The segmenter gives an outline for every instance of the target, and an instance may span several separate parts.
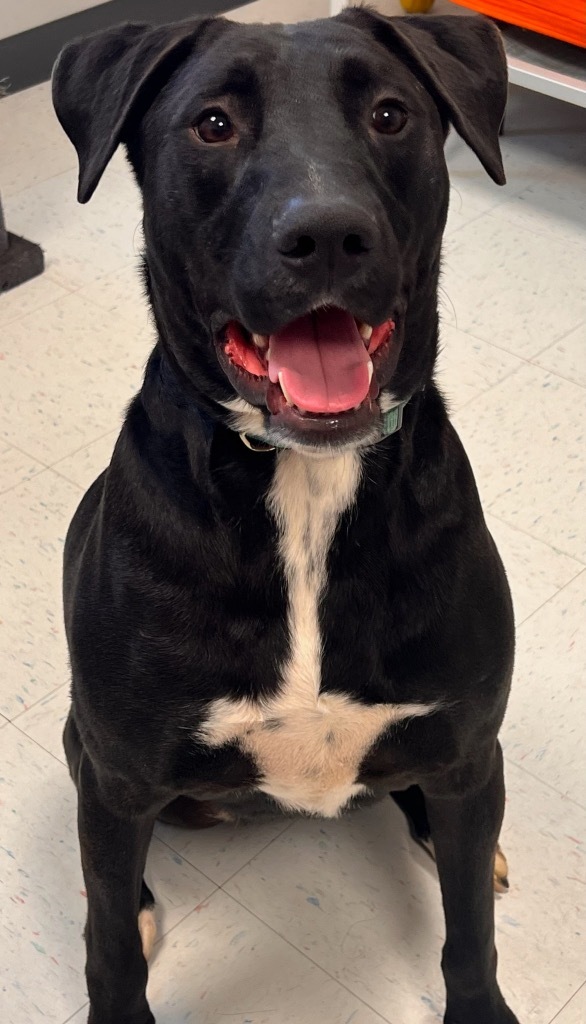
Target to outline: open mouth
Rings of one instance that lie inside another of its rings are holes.
[[[361,411],[370,410],[378,397],[380,388],[384,384],[398,357],[398,347],[393,345],[396,329],[394,320],[390,319],[374,327],[355,318],[347,311],[333,307],[324,307],[303,316],[270,335],[251,334],[237,321],[230,321],[223,331],[218,345],[225,370],[239,393],[255,405],[264,404],[273,416],[286,416],[288,421],[326,421],[334,425],[347,418],[351,420]]]

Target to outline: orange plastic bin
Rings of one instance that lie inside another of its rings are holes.
[[[530,0],[452,0],[457,4],[467,7],[496,19],[586,48],[586,0]]]

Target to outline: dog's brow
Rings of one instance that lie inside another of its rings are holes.
[[[217,74],[207,80],[202,95],[209,97],[229,94],[236,95],[245,95],[250,93],[258,87],[258,78],[255,68],[250,64],[241,61],[226,68],[218,70]]]
[[[348,84],[361,89],[367,89],[373,86],[376,81],[376,74],[363,58],[358,56],[351,51],[346,51],[340,55],[341,73],[344,79]]]

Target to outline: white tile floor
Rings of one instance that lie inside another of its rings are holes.
[[[455,136],[447,145],[455,192],[446,241],[442,296],[444,349],[440,374],[475,469],[490,523],[510,574],[519,621],[517,677],[503,736],[507,761],[508,803],[504,842],[511,864],[512,890],[496,904],[502,985],[524,1024],[581,1024],[586,1020],[586,772],[585,715],[586,518],[584,514],[586,361],[586,114],[513,89],[503,147],[510,183],[499,191]],[[0,298],[0,487],[2,510],[0,541],[0,650],[1,842],[0,1019],[6,1024],[85,1022],[82,933],[85,907],[77,847],[74,792],[64,768],[60,734],[67,705],[67,664],[60,609],[60,559],[66,525],[84,489],[107,462],[125,403],[137,387],[152,337],[135,271],[139,244],[139,200],[122,158],[118,155],[89,207],[76,206],[74,153],[52,116],[47,85],[0,101],[0,138],[10,140],[0,154],[0,179],[10,228],[44,244],[46,275]],[[159,827],[148,866],[158,896],[161,939],[152,969],[150,996],[159,1024],[311,1024],[432,1024],[441,1019],[442,987],[439,969],[442,923],[437,883],[431,866],[407,838],[400,816],[390,803],[349,820],[191,834]]]

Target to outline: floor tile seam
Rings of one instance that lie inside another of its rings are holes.
[[[392,1024],[387,1018],[383,1018],[374,1008],[350,989],[339,979],[334,976],[325,968],[316,962],[306,953],[298,948],[289,940],[233,895],[224,890],[223,886],[217,886],[200,904],[172,926],[155,944],[155,948],[159,947],[164,940],[168,940],[171,935],[203,906],[205,906],[220,893],[226,897],[252,916],[265,928],[281,939],[292,949],[347,992],[363,1006],[371,1010],[378,1017],[382,1024]],[[81,1007],[76,1012],[80,1012]]]
[[[0,319],[0,329],[4,330],[6,328],[11,327],[15,324],[38,312],[46,311],[49,307],[73,294],[75,291],[65,288],[65,286],[49,277],[46,278],[51,283],[57,285],[65,290],[66,294],[50,299],[38,306],[9,318],[8,320]],[[39,276],[43,276],[45,271]]]
[[[237,875],[251,864],[255,859],[263,854],[275,843],[279,840],[289,831],[290,831],[295,823],[295,821],[289,821],[284,826],[279,832],[279,833],[271,838],[265,846],[258,850],[240,867],[221,883],[221,886],[225,886],[234,879]]]
[[[62,175],[70,173],[76,170],[76,166],[74,163],[68,168],[58,170],[51,174],[17,188],[16,191],[11,190],[3,194],[4,198],[4,205],[8,207],[12,200],[22,196],[29,190],[35,189],[52,180]],[[14,164],[18,163],[17,159],[10,162]],[[5,166],[10,168],[10,163]]]
[[[89,1003],[87,999],[82,1005],[77,1008],[71,1015],[67,1017],[63,1024],[67,1024],[75,1018],[77,1014],[78,1014],[85,1008],[89,1008]]]
[[[533,228],[529,223],[516,221],[508,217],[507,224],[521,231],[528,231],[533,237],[546,238],[551,236],[558,241],[562,241],[562,235],[567,229],[566,225],[560,223],[559,227],[549,226],[544,229]],[[586,232],[584,232],[584,242],[565,237],[563,239],[565,245],[570,245],[579,252],[583,252],[584,246],[586,242]],[[509,204],[507,200],[507,202],[492,208],[487,213],[494,220],[505,218],[497,212]],[[519,199],[523,193],[520,193],[510,199]]]
[[[511,180],[507,180],[507,193],[502,193],[497,185],[493,201],[489,201],[489,205],[483,207],[479,214],[481,216],[494,210],[517,198],[535,184],[541,184],[547,177],[541,177],[541,173],[536,182],[528,182],[519,183],[519,186],[511,184]],[[451,190],[455,191],[458,196],[467,198],[472,202],[483,202],[470,192],[469,187],[470,183],[468,179],[458,184],[458,176],[471,173],[463,169],[459,171],[451,168],[449,155],[446,159]],[[504,161],[505,175],[507,172],[506,155]],[[487,179],[483,178],[483,185],[488,183]],[[536,172],[532,164],[532,174]],[[478,170],[482,171],[479,163]]]
[[[73,450],[69,451],[58,459],[47,464],[47,468],[57,472],[56,467],[68,459],[79,454],[105,438],[109,435],[115,433],[117,428],[116,427],[112,427],[107,430],[102,432],[83,445]]]
[[[581,811],[586,812],[586,804],[581,803],[558,788],[544,778],[536,774],[530,770],[522,763],[507,754],[506,748],[503,753],[505,765],[517,769],[554,793],[565,802],[570,803]]]
[[[69,778],[67,766],[59,757],[28,733],[22,729],[13,721],[9,721],[9,726],[11,726],[24,738],[32,742],[37,747],[52,758],[62,768]]]
[[[218,882],[217,882],[208,875],[198,866],[188,859],[184,854],[165,839],[160,836],[158,832],[153,831],[152,837],[166,847],[169,851],[177,856],[190,867],[196,871],[212,885],[215,892],[220,886]],[[156,901],[156,890],[155,892],[155,903]]]
[[[50,472],[60,479],[70,484],[78,489],[82,493],[87,490],[87,486],[80,484],[71,477],[67,476],[65,473],[61,472],[53,466],[49,467]]]
[[[462,230],[486,215],[488,211],[484,210],[471,215],[469,219],[467,218],[461,223],[456,226],[450,227],[447,223],[442,239],[442,261],[443,259],[444,247],[445,243],[458,234]]]
[[[347,992],[355,999],[378,1016],[382,1024],[394,1024],[388,1018],[384,1018],[372,1005],[352,990],[339,978],[332,974],[330,970],[312,958],[306,951],[299,948],[279,930],[270,924],[249,906],[233,894],[224,889],[225,882],[220,888],[222,892],[258,921],[315,967]]]
[[[86,303],[92,307],[92,312],[101,312],[117,321],[116,326],[131,327],[132,322],[116,311],[109,310],[85,296],[79,294],[85,286],[81,286],[50,303],[40,311],[58,303],[74,297],[79,297]],[[100,380],[110,381],[114,379],[112,370],[113,362],[91,365],[83,361],[78,361],[73,367],[75,374],[86,374],[99,375]],[[136,385],[142,384],[142,377],[152,350],[156,342],[156,338],[153,334],[153,345],[141,355],[142,365]],[[126,366],[122,363],[117,368],[124,375],[130,371],[136,375],[138,367]],[[62,332],[59,337],[59,343],[64,343],[68,340],[67,332]],[[54,379],[68,381],[67,375],[55,374]],[[24,320],[27,316],[32,316],[39,310],[32,310],[18,319]],[[3,359],[4,364],[13,368],[16,364]],[[20,354],[17,349],[16,358]],[[63,359],[64,365],[67,360]]]
[[[39,463],[44,470],[50,468],[50,464],[45,462],[37,457],[32,455],[30,452],[24,449],[20,446],[11,441],[6,441],[5,439],[4,443],[8,446],[27,458]]]
[[[505,525],[522,533],[541,544],[548,546],[551,550],[564,556],[576,562],[581,568],[572,579],[563,584],[559,589],[563,589],[566,585],[579,576],[586,566],[586,559],[568,550],[565,550],[560,547],[555,547],[542,537],[531,531],[520,527],[510,521],[501,514],[494,512],[494,506],[507,491],[500,491],[491,501],[484,500],[482,503],[484,511],[500,521]],[[533,612],[527,618],[534,614]]]
[[[528,361],[534,363],[540,357],[546,353],[552,346],[565,340],[570,335],[582,327],[586,330],[586,321],[583,320],[567,331],[553,342],[549,341],[546,345],[531,357]],[[578,385],[585,388],[586,388],[586,385]]]
[[[8,494],[17,489],[21,485],[25,486],[26,485],[45,473],[49,472],[50,467],[40,464],[38,469],[29,476],[25,477],[22,477],[7,487],[0,489],[0,498]],[[33,461],[39,462],[38,458]]]
[[[5,493],[22,484],[26,484],[41,472],[49,470],[62,478],[67,480],[83,490],[85,485],[81,485],[66,477],[56,467],[66,460],[84,451],[110,434],[120,433],[123,423],[102,431],[77,448],[68,451],[64,454],[60,454],[57,459],[44,460],[28,451],[16,445],[11,441],[4,439],[5,444],[15,449],[21,454],[35,462],[39,463],[42,468],[39,473],[35,473],[28,479],[21,479],[0,493]]]
[[[546,599],[521,621],[517,623],[517,627],[524,626],[533,616],[538,614],[547,604],[555,599],[568,587],[578,580],[586,571],[586,566],[577,559],[574,559],[580,567],[576,573],[556,590],[556,592]],[[551,545],[547,545],[553,551],[557,553],[558,549],[551,547]],[[535,540],[538,539],[530,534],[525,534]],[[506,522],[499,517],[495,516],[500,522]],[[547,544],[547,542],[541,540],[540,543]],[[564,551],[559,553],[566,554]],[[568,555],[569,558],[574,557]]]
[[[98,302],[89,295],[84,294],[80,294],[80,298],[89,303],[96,309],[107,313],[112,316],[120,318],[126,325],[135,326],[132,319],[116,309],[112,309]],[[153,323],[149,323],[153,334],[153,347],[156,343],[157,339],[156,329]],[[145,312],[148,312],[152,317],[152,310],[145,297]],[[81,287],[71,294],[83,293],[84,289],[92,285]],[[138,266],[135,271],[138,277],[140,274],[140,268]]]
[[[61,683],[56,687],[47,693],[44,694],[13,717],[8,719],[13,725],[20,719],[27,715],[29,712],[38,707],[39,704],[54,697],[60,690],[71,685],[69,681],[66,681]]]
[[[220,892],[222,888],[212,881],[213,890],[207,895],[191,910],[186,913],[181,919],[177,921],[166,931],[156,937],[154,948],[156,949],[162,946],[163,941],[167,940],[172,933],[189,918],[196,913]],[[155,908],[157,904],[155,891]]]
[[[556,1014],[551,1020],[549,1024],[554,1024],[554,1022],[558,1020],[563,1012],[569,1007],[572,1002],[582,991],[586,986],[586,979]]]
[[[523,355],[502,344],[482,337],[471,328],[460,326],[457,321],[457,312],[451,299],[444,289],[444,293],[448,300],[454,314],[454,322],[450,324],[442,314],[442,286],[440,277],[439,316],[440,352],[442,339],[442,327],[451,328],[470,337],[471,339],[490,346],[497,352],[505,352],[526,365],[539,365],[532,362],[545,351],[562,341],[584,324],[582,319],[565,330],[559,336],[551,337],[546,345],[530,355]],[[548,370],[544,372],[556,373],[557,372]],[[585,385],[577,384],[584,389]],[[561,374],[556,374],[564,379]],[[537,367],[544,370],[542,366]]]
[[[499,385],[509,378],[509,377],[524,367],[516,366],[508,370],[505,374],[492,384],[467,400],[455,409],[450,409],[450,398],[445,399],[448,409],[450,419],[452,419],[469,407],[472,403],[477,402]],[[434,379],[438,384],[441,394],[447,389],[446,384],[439,380],[439,374],[434,374]],[[472,340],[482,340],[476,339],[467,332],[462,332],[467,334]],[[527,362],[526,365],[531,365]]]
[[[536,357],[529,361],[532,366],[558,378],[563,381],[579,388],[586,392],[586,384],[569,375],[565,375],[542,364],[536,362]],[[559,338],[554,344],[563,341],[563,338]],[[568,333],[572,334],[574,329]]]
[[[294,822],[288,822],[277,835],[273,837],[264,845],[255,851],[248,860],[239,867],[220,883],[210,878],[214,885],[221,887],[226,885],[251,863],[255,858],[263,853],[290,828]],[[156,833],[157,838],[195,869],[209,878],[195,862],[181,850],[173,846],[168,840],[162,839],[158,833]]]
[[[98,281],[106,277],[113,277],[127,269],[133,260],[137,260],[142,254],[141,250],[134,248],[134,238],[141,225],[137,224],[133,230],[132,241],[133,247],[131,253],[126,253],[123,260],[116,264],[100,271],[88,280],[72,279],[68,279],[66,271],[62,271],[59,263],[50,263],[44,272],[51,281],[65,289],[68,294],[52,301],[62,301],[71,295],[75,295],[92,286]],[[91,230],[77,237],[83,246],[83,240],[87,234],[91,234]],[[87,296],[81,295],[81,297],[96,307],[96,303]],[[100,309],[104,312],[110,312],[101,305]],[[103,243],[103,250],[107,250],[107,243]]]

